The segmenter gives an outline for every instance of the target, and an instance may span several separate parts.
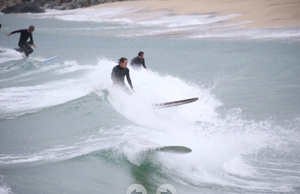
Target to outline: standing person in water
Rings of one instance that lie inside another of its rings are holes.
[[[129,68],[128,70],[127,65],[128,61],[127,58],[123,57],[118,60],[118,62],[119,64],[115,66],[112,70],[111,77],[112,80],[114,85],[121,86],[127,93],[131,94],[131,93],[127,86],[126,87],[124,80],[126,75],[126,77],[127,81],[130,86],[131,90],[134,91],[129,72]]]
[[[133,58],[131,61],[130,65],[134,68],[141,68],[142,66],[146,69],[147,69],[145,64],[144,53],[145,52],[141,51],[138,53],[138,56]]]
[[[32,46],[36,48],[35,43],[34,45],[32,34],[35,29],[36,28],[32,25],[31,25],[27,28],[29,29],[22,29],[14,31],[6,35],[8,36],[12,35],[10,34],[20,33],[20,37],[19,40],[18,45],[20,49],[15,49],[20,52],[24,52],[26,57],[28,57],[33,51],[34,50],[30,47]],[[27,42],[28,38],[30,38],[30,41]]]

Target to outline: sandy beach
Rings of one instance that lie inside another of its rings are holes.
[[[127,1],[102,4],[92,7],[95,8],[114,7],[127,6],[132,6],[133,8],[146,8],[150,10],[170,10],[176,14],[196,14],[215,13],[219,15],[238,14],[242,15],[229,20],[232,22],[246,22],[246,27],[265,27],[288,26],[300,26],[300,0],[137,0],[135,1]]]

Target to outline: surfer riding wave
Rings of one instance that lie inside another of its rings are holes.
[[[28,57],[33,51],[34,50],[30,47],[32,46],[36,48],[36,45],[34,44],[32,34],[35,29],[36,28],[32,25],[31,25],[27,28],[29,29],[22,29],[14,31],[8,34],[7,35],[7,36],[11,36],[11,35],[16,33],[20,33],[20,36],[18,44],[19,48],[15,50],[17,50],[19,52],[24,52],[26,57]],[[28,38],[30,38],[30,41],[27,42]]]

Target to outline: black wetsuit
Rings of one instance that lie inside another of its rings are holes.
[[[143,58],[141,59],[137,57],[136,57],[132,59],[130,65],[135,68],[141,68],[142,65],[146,70],[145,62],[145,59]]]
[[[121,86],[126,87],[125,85],[124,78],[126,75],[126,78],[131,88],[133,88],[129,73],[129,69],[127,67],[123,68],[119,65],[116,65],[113,69],[111,74],[111,78],[113,81],[113,83]]]
[[[26,57],[28,57],[33,51],[33,49],[28,45],[30,44],[34,44],[33,41],[32,33],[31,33],[26,29],[20,29],[22,30],[17,30],[10,33],[11,34],[17,33],[21,33],[20,38],[18,44],[18,45],[25,53]],[[27,41],[29,37],[30,39],[30,40],[28,43]]]

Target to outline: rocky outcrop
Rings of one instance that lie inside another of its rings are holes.
[[[25,2],[23,3],[18,3],[11,6],[9,6],[1,10],[1,12],[6,13],[30,13],[28,12],[35,13],[40,13],[45,12],[45,10],[40,8],[40,7],[37,3],[31,2]]]
[[[36,13],[40,13],[45,12],[46,9],[51,9],[64,10],[82,8],[104,3],[119,1],[125,1],[123,0],[0,0],[0,8],[1,12],[6,13],[29,13],[27,12]]]

